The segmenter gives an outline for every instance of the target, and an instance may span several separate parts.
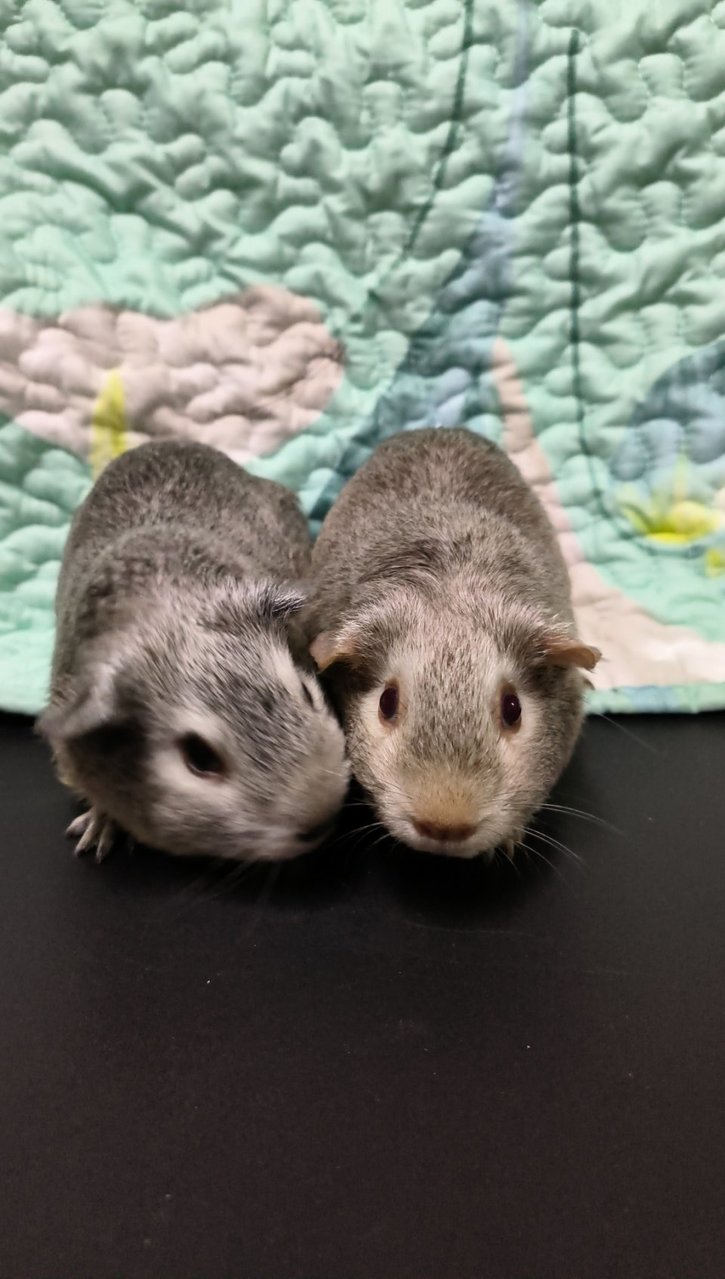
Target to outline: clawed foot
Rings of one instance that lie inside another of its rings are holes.
[[[92,808],[72,821],[66,831],[68,837],[77,841],[74,852],[77,857],[95,849],[95,861],[100,864],[109,853],[118,834],[118,829],[113,822]]]

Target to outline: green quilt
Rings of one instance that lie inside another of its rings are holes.
[[[503,443],[545,501],[570,566],[581,633],[605,652],[592,702],[595,709],[702,709],[725,705],[725,4],[695,0],[506,0],[0,0],[0,705],[34,713],[44,701],[52,642],[54,585],[72,512],[107,459],[147,438],[176,434],[213,442],[251,469],[294,485],[316,526],[348,477],[384,435],[421,424],[465,424]]]

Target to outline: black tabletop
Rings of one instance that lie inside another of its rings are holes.
[[[3,875],[0,896],[0,1271],[2,1279],[501,1279],[722,1279],[725,1274],[725,716],[589,722],[574,764],[553,799],[594,817],[548,812],[527,859],[495,869],[406,854],[353,826],[371,818],[351,808],[336,846],[279,872],[225,872],[148,853],[118,854],[101,866],[74,860],[62,832],[74,810],[25,720],[0,722],[0,769]]]

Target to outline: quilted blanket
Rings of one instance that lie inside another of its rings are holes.
[[[506,447],[548,507],[570,566],[581,632],[607,656],[597,672],[594,709],[694,710],[725,705],[725,2],[710,0],[186,0],[0,0],[0,705],[35,713],[45,698],[52,642],[54,586],[71,514],[109,458],[149,437],[180,435],[210,441],[253,470],[294,485],[316,527],[344,482],[388,433],[422,424],[466,424]]]

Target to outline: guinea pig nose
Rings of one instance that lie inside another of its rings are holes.
[[[461,842],[473,835],[477,829],[475,825],[469,824],[445,824],[421,820],[411,817],[412,824],[418,834],[426,838],[447,842]]]

